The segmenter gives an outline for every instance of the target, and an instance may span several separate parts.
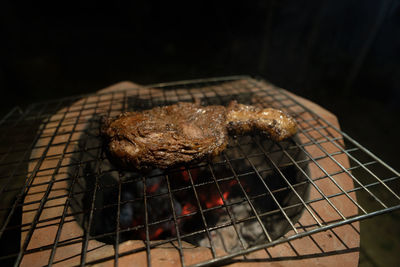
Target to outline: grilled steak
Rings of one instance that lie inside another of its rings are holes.
[[[226,147],[228,139],[228,131],[237,134],[243,134],[254,130],[261,131],[269,135],[274,141],[280,141],[295,134],[297,127],[293,118],[276,109],[262,109],[251,106],[242,105],[232,101],[228,107],[214,105],[205,107],[192,103],[180,102],[173,105],[155,108],[140,112],[126,112],[113,119],[105,119],[102,125],[101,132],[105,140],[105,146],[109,159],[118,166],[127,169],[139,169],[148,167],[167,168],[182,163],[186,163],[198,159],[219,154]]]

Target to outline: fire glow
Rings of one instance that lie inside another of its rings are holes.
[[[218,192],[215,192],[218,190],[211,190],[211,192],[205,192],[205,190],[198,190],[202,192],[200,193],[199,194],[199,200],[201,205],[208,209],[224,205],[224,200],[226,201],[227,200],[230,193],[230,191],[224,191],[222,195],[222,199]],[[188,202],[183,206],[181,215],[187,215],[193,213],[197,211],[197,205],[193,205],[192,203]],[[236,184],[236,180],[235,182],[233,179],[232,184]]]
[[[181,208],[177,211],[178,223],[184,218],[189,220],[198,213],[200,206],[203,211],[216,208],[221,207],[226,203],[232,191],[231,188],[237,184],[237,180],[231,180],[228,182],[224,182],[219,185],[219,190],[214,184],[198,186],[194,187],[197,194],[197,200],[195,197],[189,198],[191,197],[186,198],[185,201],[180,202]],[[156,240],[162,238],[164,234],[176,234],[175,224],[172,220],[168,223],[164,223],[153,229],[149,229],[149,240]],[[189,184],[191,179],[193,182],[197,182],[198,173],[196,170],[192,171],[182,170],[178,176],[180,180]],[[155,194],[160,191],[162,187],[161,182],[148,185],[146,189],[146,194],[150,195]],[[139,227],[143,224],[143,220],[133,220],[131,227]],[[145,229],[141,228],[139,231],[138,235],[142,240],[146,240]],[[175,180],[178,177],[174,177]],[[189,194],[193,196],[195,194]]]

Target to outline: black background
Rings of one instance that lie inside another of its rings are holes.
[[[111,0],[106,4],[95,1],[70,2],[63,4],[51,2],[45,4],[4,1],[0,4],[1,24],[0,61],[1,115],[5,114],[14,106],[26,107],[30,103],[67,96],[93,92],[119,81],[128,80],[141,84],[240,74],[247,74],[264,78],[281,87],[316,102],[338,116],[342,129],[384,160],[399,170],[400,75],[400,1],[353,0],[345,1],[289,0],[231,2],[229,1],[200,1],[170,2],[132,1],[128,4]]]

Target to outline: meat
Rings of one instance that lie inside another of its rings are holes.
[[[173,105],[155,108],[141,112],[131,112],[122,114],[115,119],[106,121],[103,125],[102,131],[103,135],[108,143],[106,147],[111,161],[122,167],[130,169],[138,169],[152,166],[160,168],[165,168],[180,163],[188,162],[197,159],[218,154],[225,148],[227,143],[226,112],[224,106],[212,106],[202,107],[192,103],[182,103],[184,102]]]
[[[297,130],[297,125],[294,119],[286,114],[282,111],[277,109],[269,108],[264,109],[253,106],[239,104],[235,101],[232,101],[228,107],[227,112],[227,125],[230,132],[237,134],[244,134],[255,131],[259,131],[265,133],[274,141],[281,141],[294,135]]]
[[[228,141],[228,133],[243,134],[253,131],[260,131],[267,134],[273,141],[280,141],[295,134],[297,128],[295,120],[281,111],[270,108],[264,109],[243,105],[232,101],[228,107],[215,105],[211,106],[201,106],[194,103],[180,102],[173,105],[155,108],[140,112],[126,112],[113,119],[105,119],[102,124],[101,133],[105,141],[105,147],[109,160],[121,168],[135,170],[151,167],[165,168],[203,158],[215,156],[225,149]]]

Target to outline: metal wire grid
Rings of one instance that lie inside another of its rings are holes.
[[[147,265],[151,265],[155,249],[172,242],[177,248],[181,265],[201,266],[220,262],[286,242],[400,208],[399,185],[399,173],[394,170],[331,123],[320,117],[299,103],[287,93],[264,82],[246,77],[228,77],[155,85],[144,88],[132,88],[115,92],[74,97],[32,105],[23,112],[14,108],[1,122],[0,180],[1,184],[0,197],[7,200],[1,207],[2,222],[0,232],[3,240],[18,232],[22,232],[21,240],[14,238],[18,241],[17,250],[4,252],[0,259],[4,263],[22,264],[23,258],[45,251],[47,264],[68,264],[68,260],[78,258],[78,265],[92,264],[113,260],[117,266],[121,257],[145,252]],[[177,169],[162,173],[161,177],[166,182],[167,192],[149,195],[146,182],[154,176],[139,176],[132,179],[123,179],[127,174],[101,164],[105,159],[100,146],[90,146],[90,140],[97,138],[90,133],[98,127],[93,117],[97,115],[111,116],[132,108],[141,109],[182,101],[192,101],[199,97],[206,104],[225,104],[231,99],[242,100],[250,94],[252,102],[283,109],[295,116],[300,126],[298,135],[302,140],[287,144],[265,143],[255,136],[247,137],[245,142],[235,139],[224,152],[212,162],[203,162],[183,167],[189,178],[187,185],[174,186],[173,175],[183,170]],[[223,254],[213,243],[212,232],[232,226],[241,244],[241,250]],[[184,249],[184,239],[200,235],[209,240],[209,256],[199,262],[189,262]],[[120,212],[124,204],[142,202],[144,209],[144,223],[121,229]],[[116,208],[115,230],[95,235],[92,228],[96,221],[96,213],[111,207]],[[257,221],[266,239],[264,243],[247,246],[237,226],[250,221]],[[167,196],[171,212],[169,217],[154,221],[150,221],[149,204],[152,199]],[[100,240],[112,236],[115,253],[94,259],[87,256],[93,249],[88,244],[93,240]],[[273,238],[264,222],[266,217],[280,214],[290,226],[284,237]],[[172,199],[180,192],[191,192],[196,202],[196,209],[185,215],[178,213]],[[121,234],[143,230],[145,234],[143,246],[120,251]],[[203,186],[214,185],[222,201],[221,205],[208,208],[202,205],[199,192]],[[151,228],[168,223],[173,223],[176,234],[165,240],[150,241]],[[55,226],[55,238],[47,244],[37,247],[30,247],[35,232]],[[79,217],[86,217],[86,226],[82,236],[62,237],[63,230],[68,224],[77,222]],[[225,199],[222,188],[224,182],[235,180],[243,197],[238,202]],[[142,185],[142,196],[129,200],[121,199],[123,186],[139,181]],[[262,184],[265,192],[255,195],[249,195],[242,178],[250,174]],[[102,207],[95,207],[99,191],[112,188],[118,192],[112,203]],[[191,232],[183,232],[180,226],[180,220],[200,215],[202,228]],[[272,170],[278,174],[286,186],[272,190],[265,180],[263,173]],[[230,221],[217,225],[211,225],[207,218],[208,214],[217,209],[224,209]],[[255,200],[269,196],[276,208],[260,213],[254,205]],[[237,219],[231,210],[232,206],[248,204],[253,214],[249,217]],[[289,211],[299,207],[304,210],[303,216],[308,216],[313,223],[304,226],[289,215]],[[285,166],[293,166],[306,179],[300,182],[293,182],[282,170]],[[81,248],[77,254],[63,258],[57,257],[57,250],[77,244]],[[297,198],[297,202],[286,205],[275,197],[283,191],[290,192]],[[116,183],[109,185],[103,183],[100,176],[116,171],[119,178]],[[207,168],[209,176],[205,181],[198,181],[193,177],[195,168]],[[87,186],[87,175],[82,170],[87,163],[94,165],[93,185]],[[319,194],[306,198],[298,193],[298,189],[305,184]],[[330,207],[331,217],[326,219],[315,204],[322,203]],[[253,164],[253,158],[263,157],[270,167],[261,169]],[[89,203],[79,209],[72,209],[73,203],[84,195]],[[215,174],[215,166],[223,166],[228,170],[224,178]],[[284,165],[270,156],[277,150],[287,161]],[[41,217],[48,210],[59,208],[62,212],[50,217]],[[354,207],[358,212],[348,214],[339,201]],[[303,159],[296,159],[291,152],[295,148],[307,156]],[[238,171],[236,165],[238,161],[247,163],[251,168]],[[256,152],[247,153],[246,146],[250,143],[257,146]],[[347,187],[342,184],[342,179],[350,179],[355,186]],[[313,176],[308,173],[305,164],[319,171]],[[27,222],[20,221],[22,211],[23,216],[29,213],[32,219]],[[326,190],[322,183],[329,183],[332,191]],[[36,193],[39,198],[26,201]],[[66,188],[57,188],[62,183],[68,184]],[[93,153],[89,160],[83,155]],[[350,167],[342,158],[350,160]],[[234,150],[241,155],[229,153]],[[42,176],[50,179],[41,181]],[[52,164],[42,165],[51,160]],[[61,194],[53,194],[56,190]]]

